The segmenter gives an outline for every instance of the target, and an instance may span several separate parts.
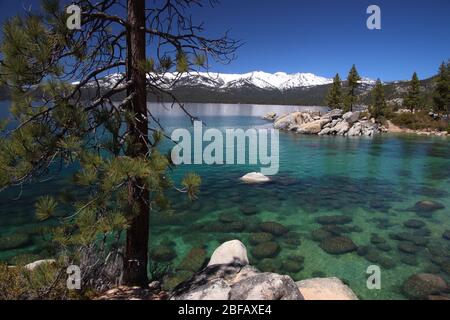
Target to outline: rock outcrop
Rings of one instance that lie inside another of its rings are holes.
[[[220,246],[214,251],[208,264],[208,267],[215,265],[226,265],[230,264],[237,265],[242,265],[244,266],[249,264],[246,247],[241,241],[237,240],[233,240],[224,243]]]
[[[353,292],[353,291],[340,280],[337,278],[334,277],[330,278],[317,278],[300,281],[296,283],[301,293],[305,300],[358,300],[357,296]]]
[[[361,118],[361,112],[348,112],[344,114],[342,110],[336,109],[324,115],[320,116],[315,116],[311,113],[307,112],[294,112],[289,114],[285,114],[278,117],[265,117],[265,119],[274,121],[274,129],[293,131],[301,134],[320,135],[361,136],[365,136],[369,137],[382,132],[386,132],[386,128],[380,125],[373,119]]]
[[[176,300],[305,300],[353,300],[357,299],[355,294],[337,278],[319,279],[306,280],[295,283],[291,277],[270,272],[261,272],[257,269],[249,265],[246,248],[239,240],[233,240],[223,244],[215,250],[207,267],[176,287],[173,291],[171,299]]]

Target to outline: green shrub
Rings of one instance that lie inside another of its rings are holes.
[[[423,112],[417,112],[413,114],[411,113],[405,113],[395,114],[392,118],[392,122],[397,126],[406,128],[414,130],[420,130],[427,129],[434,130],[445,131],[449,129],[449,125],[448,121],[442,120],[435,120],[429,116],[427,112],[421,111]]]
[[[78,299],[83,298],[82,293],[75,291],[68,291],[66,283],[67,276],[63,267],[53,264],[44,264],[32,271],[27,270],[22,266],[9,266],[5,264],[0,264],[0,300],[50,300],[73,299]]]

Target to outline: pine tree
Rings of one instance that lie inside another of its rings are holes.
[[[44,197],[36,203],[36,213],[40,220],[50,219],[58,210],[72,210],[54,231],[54,240],[64,248],[75,248],[74,252],[88,252],[95,247],[96,263],[103,266],[105,261],[97,262],[107,248],[123,246],[122,235],[126,234],[123,264],[124,282],[131,285],[146,285],[147,279],[149,228],[149,214],[157,208],[171,208],[165,196],[167,188],[174,188],[195,199],[201,179],[195,174],[188,174],[182,182],[182,187],[176,189],[168,174],[172,160],[159,152],[159,145],[164,136],[162,129],[147,107],[146,94],[171,96],[176,104],[176,99],[168,89],[174,84],[163,77],[166,72],[184,73],[207,67],[208,55],[227,63],[232,57],[239,43],[226,36],[210,40],[203,35],[203,26],[194,24],[188,12],[189,8],[200,3],[183,0],[161,4],[152,3],[151,9],[147,8],[144,0],[127,0],[125,8],[121,2],[107,0],[93,1],[81,0],[72,2],[81,8],[82,16],[81,30],[69,30],[66,23],[68,16],[58,0],[44,0],[41,11],[12,18],[4,24],[1,45],[0,82],[12,90],[11,122],[2,124],[0,138],[0,189],[28,183],[68,166],[77,168],[72,180],[78,187],[77,198],[61,203],[63,197]],[[101,86],[100,77],[116,73],[112,86]],[[115,239],[115,245],[106,246],[105,239]],[[73,259],[82,259],[75,255]]]
[[[433,99],[435,110],[436,112],[440,112],[450,114],[450,64],[443,62],[440,67]]]
[[[370,112],[372,117],[376,119],[382,116],[383,116],[387,106],[385,98],[384,87],[380,79],[377,79],[375,87],[373,88],[371,93],[372,99],[372,103],[370,107]]]
[[[328,94],[326,99],[326,103],[330,108],[334,109],[338,109],[342,108],[343,103],[342,98],[341,84],[341,80],[338,73],[335,77],[334,77],[332,86]]]
[[[404,103],[406,107],[410,109],[411,113],[415,112],[414,111],[419,109],[421,104],[420,89],[420,82],[418,76],[416,72],[415,71],[410,82],[406,97]]]
[[[353,111],[353,107],[354,107],[357,101],[357,99],[356,90],[359,85],[359,82],[361,79],[359,75],[355,65],[353,65],[348,75],[347,80],[348,91],[345,100],[345,111]]]

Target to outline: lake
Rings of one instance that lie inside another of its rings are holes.
[[[258,166],[242,165],[190,165],[178,167],[172,175],[178,183],[185,172],[194,171],[203,177],[199,201],[191,203],[181,194],[170,192],[173,212],[151,212],[151,253],[162,246],[175,252],[170,263],[176,267],[192,248],[205,248],[209,255],[222,241],[239,238],[247,247],[251,264],[262,270],[288,274],[296,280],[314,277],[338,277],[350,286],[361,299],[405,299],[401,291],[402,282],[413,274],[426,271],[439,274],[450,281],[450,241],[443,238],[443,233],[450,228],[450,139],[401,135],[381,135],[373,138],[319,137],[280,132],[280,170],[271,183],[263,185],[245,185],[238,179],[248,172],[260,170]],[[34,217],[34,202],[40,195],[53,193],[66,188],[70,173],[69,169],[56,178],[24,187],[20,196],[21,189],[9,189],[0,194],[0,236],[22,233],[29,235],[30,239],[23,247],[0,251],[0,260],[12,262],[16,255],[28,254],[47,259],[53,250],[48,244],[48,238],[36,232],[40,225]],[[306,109],[325,112],[325,108],[315,107],[195,104],[188,104],[186,108],[212,128],[270,128],[271,124],[260,118],[269,111],[280,113]],[[265,252],[257,243],[260,223],[269,221],[276,222],[288,228],[288,233],[270,240],[278,248],[273,252]],[[179,111],[166,106],[149,104],[168,132],[176,128],[190,126],[188,119]],[[350,237],[360,250],[342,254],[331,254],[324,250],[323,238],[328,234]],[[371,265],[379,265],[381,269],[381,290],[369,290],[366,285],[367,269]],[[430,212],[413,208],[417,201],[430,200],[442,204],[446,208]],[[7,102],[0,103],[0,116],[5,117]],[[179,280],[188,275],[180,272]],[[334,216],[345,216],[344,220]]]

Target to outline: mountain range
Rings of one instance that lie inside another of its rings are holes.
[[[283,72],[271,73],[260,71],[241,74],[235,74],[196,72],[178,76],[173,73],[166,73],[158,84],[177,97],[181,102],[202,103],[224,103],[302,105],[324,105],[326,96],[334,79],[319,76],[311,73],[298,73],[288,74]],[[409,81],[384,82],[387,100],[400,101],[405,95]],[[360,102],[364,104],[370,103],[370,92],[376,80],[362,77],[357,93],[360,97]],[[114,73],[101,78],[98,82],[105,88],[114,86],[124,75],[120,73]],[[434,85],[434,77],[421,81],[422,92],[426,100],[430,99]],[[153,102],[158,101],[171,101],[171,95],[159,95],[148,93],[148,100]],[[90,97],[90,90],[95,87],[96,83],[88,83],[84,89],[86,96]],[[0,99],[7,99],[7,93],[4,88],[0,88]],[[124,98],[120,95],[115,95],[115,99]],[[343,87],[347,86],[344,80]]]

